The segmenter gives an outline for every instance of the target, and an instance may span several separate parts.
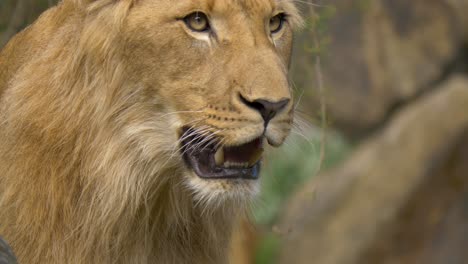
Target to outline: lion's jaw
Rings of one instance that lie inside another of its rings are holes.
[[[127,74],[135,86],[140,87],[148,99],[164,106],[156,110],[146,109],[155,116],[148,118],[161,118],[161,123],[175,135],[165,147],[173,150],[166,156],[183,168],[183,177],[187,186],[195,192],[195,199],[218,200],[227,198],[248,199],[258,191],[259,152],[264,141],[278,147],[284,140],[291,129],[293,107],[287,75],[291,46],[291,28],[296,11],[290,2],[284,1],[259,0],[241,2],[233,1],[143,1],[132,6],[122,30],[122,55],[128,62]],[[212,33],[196,32],[189,29],[182,18],[195,11],[208,15]],[[234,164],[236,159],[229,161],[227,155],[218,155],[221,148],[225,154],[230,147],[239,146],[256,140],[261,142],[243,158],[241,153],[237,153],[238,163]],[[269,18],[280,12],[285,12],[292,17],[280,33],[273,35],[267,30]],[[284,103],[271,119],[265,120],[261,112],[259,102]],[[146,135],[140,138],[142,147],[148,150],[148,145],[161,149]],[[199,158],[190,157],[195,151]],[[200,149],[206,157],[200,158]],[[205,164],[200,165],[201,158]]]

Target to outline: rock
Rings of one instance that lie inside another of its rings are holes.
[[[453,238],[465,243],[447,251],[457,256],[464,256],[468,243],[466,235],[453,236],[449,233],[444,233],[442,228],[449,228],[451,223],[461,224],[463,228],[457,225],[458,230],[468,230],[466,202],[468,191],[468,160],[467,147],[461,147],[460,139],[468,135],[468,78],[453,77],[439,85],[416,101],[400,110],[381,132],[359,146],[355,152],[344,164],[330,171],[317,176],[296,194],[288,204],[284,220],[281,225],[281,229],[290,231],[283,239],[281,263],[356,264],[371,263],[468,263],[466,262],[444,262],[404,261],[394,254],[402,243],[395,234],[415,234],[408,231],[418,226],[418,221],[412,220],[406,225],[398,225],[405,213],[413,208],[420,208],[421,213],[417,219],[426,219],[421,226],[431,219],[437,223],[446,223],[432,229],[429,241],[417,250],[419,254],[413,256],[416,260],[435,259],[435,254],[443,255],[444,248],[435,253],[429,245],[438,245],[436,239],[438,233],[442,241]],[[459,185],[461,195],[443,195],[449,189],[451,181]],[[443,202],[433,203],[437,198],[428,199],[433,194],[440,194],[440,198]],[[373,247],[386,237],[386,241],[381,243],[386,250]],[[392,256],[394,261],[385,261],[384,256]],[[450,207],[453,201],[458,201],[459,206]],[[450,168],[460,170],[451,172],[444,168]],[[465,216],[464,221],[460,220],[460,215]],[[418,236],[423,240],[424,236]]]
[[[17,262],[15,257],[12,251],[6,242],[0,237],[0,264],[16,264]]]
[[[433,264],[449,263],[454,264],[464,264],[468,262],[468,225],[467,221],[468,215],[468,132],[464,137],[440,155],[446,155],[444,162],[434,164],[423,183],[407,202],[391,225],[383,228],[378,237],[360,259],[360,263],[374,263],[389,264],[393,263],[408,264],[418,263]]]
[[[466,15],[468,11],[468,1],[464,0],[447,0],[448,4],[454,9],[457,15],[458,23],[463,30],[464,33],[465,45],[468,40],[468,16]]]
[[[464,28],[454,5],[446,3],[453,0],[363,0],[326,0],[326,7],[316,7],[317,12],[327,13],[330,18],[324,22],[328,27],[322,39],[330,38],[331,43],[322,45],[322,56],[327,105],[334,126],[352,137],[362,137],[381,125],[395,108],[431,88],[433,83],[443,79],[445,75],[456,62],[460,51],[463,47]],[[313,95],[315,80],[311,66],[314,54],[305,52],[304,47],[311,46],[311,33],[306,29],[298,39],[295,49],[293,77],[297,86],[306,88],[308,92],[303,100],[303,105],[309,113],[318,110],[318,96]],[[325,10],[335,7],[335,13],[330,17],[329,12]]]

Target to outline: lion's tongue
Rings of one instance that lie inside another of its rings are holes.
[[[249,167],[253,165],[261,158],[263,151],[262,142],[262,138],[258,138],[258,139],[246,144],[234,147],[224,147],[224,162],[238,164],[243,164],[248,163]]]

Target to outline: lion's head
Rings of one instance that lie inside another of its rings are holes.
[[[276,146],[280,145],[288,135],[292,122],[293,102],[287,75],[292,39],[292,29],[298,22],[297,12],[290,1],[277,0],[217,1],[156,1],[145,0],[135,2],[128,14],[120,33],[123,59],[127,61],[126,74],[133,84],[128,86],[128,94],[138,92],[148,105],[144,112],[149,114],[146,121],[153,122],[156,117],[160,125],[173,134],[164,142],[154,143],[152,137],[135,135],[143,148],[154,147],[157,154],[159,148],[172,149],[171,157],[184,168],[183,175],[192,189],[203,196],[222,195],[243,195],[255,192],[256,188],[264,142]],[[136,132],[149,126],[136,122],[128,128]]]
[[[287,74],[291,50],[292,31],[301,21],[291,0],[64,0],[61,4],[42,15],[36,23],[14,38],[0,54],[0,172],[0,210],[11,210],[10,216],[0,215],[0,229],[17,250],[20,259],[62,263],[72,255],[86,263],[126,262],[144,263],[159,253],[159,259],[188,259],[198,254],[202,260],[214,258],[213,248],[223,248],[233,219],[225,210],[213,210],[210,217],[203,216],[201,208],[214,207],[212,201],[225,208],[242,207],[237,201],[247,200],[256,193],[264,144],[280,146],[290,132],[294,109]],[[36,234],[37,242],[29,243],[26,230]],[[192,239],[192,248],[185,248],[187,236]],[[171,253],[162,253],[168,240]]]

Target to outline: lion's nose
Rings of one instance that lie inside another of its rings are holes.
[[[284,109],[288,103],[289,103],[290,99],[286,98],[275,101],[264,99],[258,99],[251,101],[248,100],[241,95],[241,99],[243,103],[249,107],[254,109],[258,111],[261,115],[264,120],[265,124],[265,126],[267,125],[269,121],[275,117],[277,113]]]

